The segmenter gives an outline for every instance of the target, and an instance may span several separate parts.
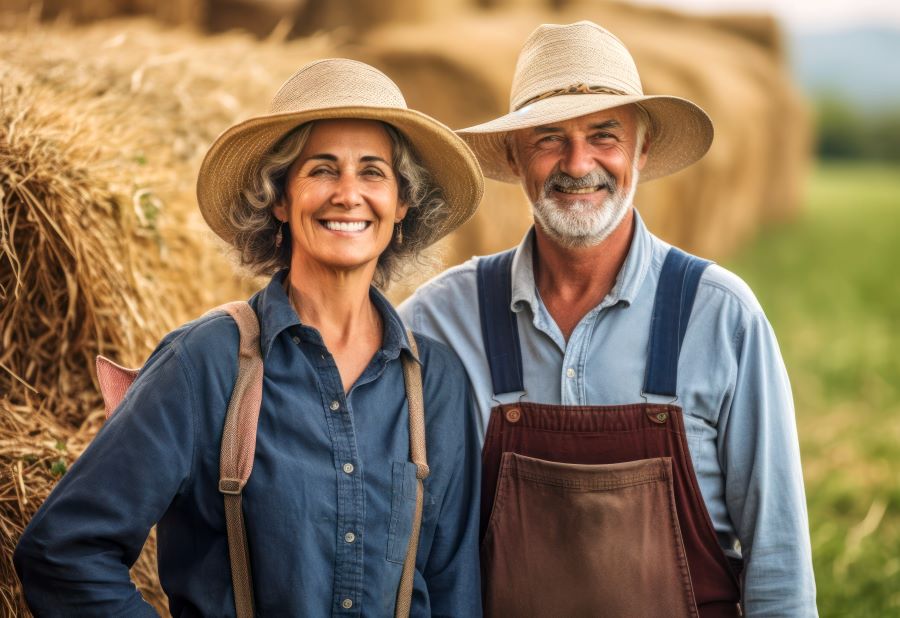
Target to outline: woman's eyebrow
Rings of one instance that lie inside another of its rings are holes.
[[[365,155],[360,158],[360,161],[365,162],[381,162],[386,164],[390,164],[386,160],[378,156],[374,155]]]

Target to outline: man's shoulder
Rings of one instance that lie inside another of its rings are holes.
[[[425,309],[445,308],[450,309],[467,300],[477,301],[477,265],[478,257],[472,257],[464,263],[451,267],[424,283],[409,297],[398,306],[398,311],[405,321],[411,321],[415,326],[416,320],[415,314]]]
[[[717,264],[713,263],[704,271],[698,290],[697,301],[703,303],[725,303],[732,304],[743,313],[750,315],[763,313],[760,303],[750,287],[740,276]]]

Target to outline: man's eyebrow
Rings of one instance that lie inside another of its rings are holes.
[[[588,129],[595,130],[600,130],[617,128],[621,128],[622,124],[616,119],[610,119],[608,120],[590,125]],[[548,125],[533,127],[533,132],[536,134],[558,133],[564,130],[560,127],[552,126]]]
[[[614,119],[609,119],[609,120],[591,125],[590,128],[593,130],[600,130],[616,128],[621,128],[622,126],[618,120]]]
[[[543,126],[533,127],[533,132],[539,134],[553,133],[562,131],[563,130],[559,127],[547,126]]]

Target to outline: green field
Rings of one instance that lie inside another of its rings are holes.
[[[792,381],[797,412],[809,512],[819,608],[821,616],[900,616],[900,274],[900,167],[828,163],[817,168],[811,179],[805,212],[799,220],[762,233],[757,241],[725,264],[746,279],[757,294],[775,328]]]

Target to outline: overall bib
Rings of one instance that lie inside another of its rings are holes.
[[[493,407],[482,453],[481,552],[485,616],[719,617],[740,615],[739,563],[731,564],[719,544],[699,489],[687,445],[681,408],[675,404],[678,358],[700,277],[709,263],[672,247],[666,258],[655,295],[646,375],[642,394],[670,397],[670,404],[637,403],[611,406],[574,406],[521,402]],[[516,314],[510,310],[512,251],[478,261],[480,317],[495,395],[525,392]]]

